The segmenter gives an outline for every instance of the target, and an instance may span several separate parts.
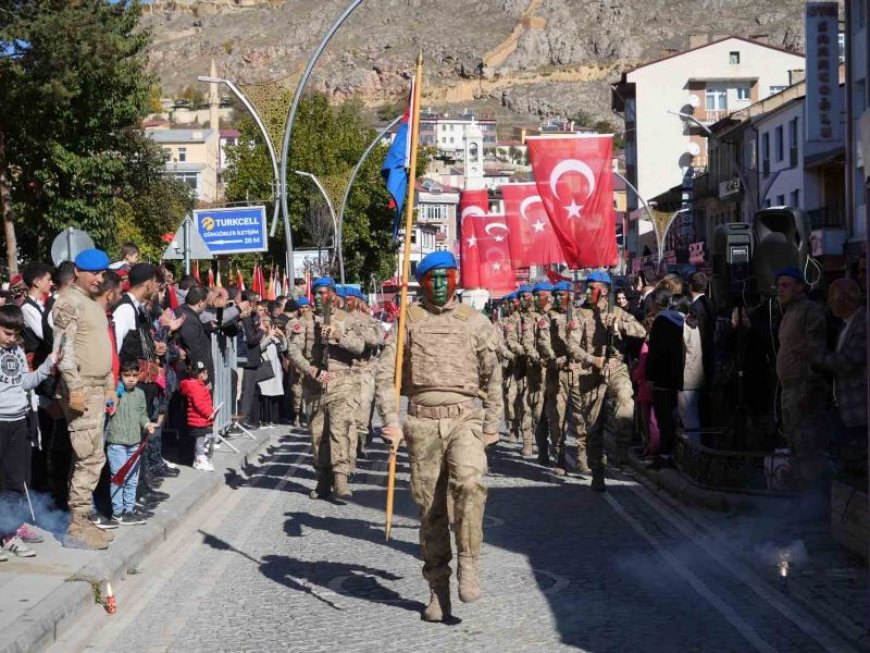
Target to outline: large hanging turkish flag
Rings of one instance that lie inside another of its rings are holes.
[[[574,269],[612,266],[618,262],[613,201],[612,170],[612,135],[579,135],[562,137],[531,137],[527,139],[529,157],[537,187],[569,266]]]
[[[479,250],[476,246],[476,235],[472,216],[482,216],[488,213],[489,209],[488,193],[486,189],[466,190],[460,193],[459,209],[460,213],[460,269],[461,281],[460,285],[464,288],[482,288],[479,270],[480,266],[478,254]]]
[[[504,215],[488,214],[483,216],[478,215],[468,216],[474,227],[474,239],[468,247],[475,250],[478,264],[478,273],[479,287],[486,289],[495,296],[499,296],[515,289],[517,283],[511,258],[508,234],[508,226]]]
[[[504,201],[504,210],[509,232],[510,252],[514,268],[522,268],[534,265],[548,265],[567,261],[552,226],[549,216],[538,193],[536,183],[529,183],[505,184],[500,187]]]

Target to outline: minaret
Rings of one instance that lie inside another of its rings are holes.
[[[464,167],[465,189],[471,190],[484,188],[483,163],[483,136],[482,131],[476,121],[472,119],[471,123],[465,128],[464,139],[465,144],[464,153]]]

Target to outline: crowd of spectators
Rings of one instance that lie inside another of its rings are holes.
[[[214,405],[214,336],[231,343],[239,353],[238,368],[232,370],[232,397],[241,396],[238,413],[230,417],[250,429],[275,421],[300,421],[301,401],[279,401],[295,390],[286,365],[284,325],[300,311],[296,300],[281,297],[267,303],[251,291],[205,287],[189,274],[176,282],[172,267],[140,262],[136,245],[126,245],[114,264],[102,250],[87,250],[56,267],[39,262],[27,263],[0,296],[0,558],[35,556],[43,535],[31,525],[30,497],[49,495],[56,509],[69,511],[69,524],[62,541],[65,547],[106,549],[116,528],[145,523],[157,505],[170,496],[161,490],[163,480],[180,474],[179,464],[204,472],[214,472],[211,456],[220,445],[212,426],[220,410],[232,411],[236,403]]]
[[[660,276],[648,269],[634,279],[633,287],[616,291],[615,303],[645,323],[649,335],[633,352],[638,414],[649,466],[656,468],[674,466],[674,448],[679,432],[690,442],[735,450],[770,451],[781,448],[790,453],[791,486],[801,488],[824,477],[833,459],[849,451],[866,451],[867,323],[861,288],[853,279],[837,279],[825,287],[812,288],[798,268],[785,268],[776,274],[776,297],[758,297],[753,305],[716,306],[707,293],[710,281],[704,272],[695,272],[684,279],[675,274]],[[722,432],[730,433],[730,439],[723,439]],[[737,428],[736,420],[746,420]]]

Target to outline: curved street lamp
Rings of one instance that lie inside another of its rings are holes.
[[[354,0],[336,20],[324,36],[318,47],[312,55],[298,83],[295,94],[288,113],[282,144],[280,160],[280,173],[282,181],[287,179],[289,149],[296,113],[306,84],[317,61],[337,30],[357,7],[361,4],[364,0]],[[288,268],[293,275],[294,266],[292,243],[288,234]],[[281,202],[285,220],[289,223],[289,207],[286,191],[281,198]]]
[[[340,280],[341,284],[345,284],[345,278],[343,256],[341,230],[333,205],[324,187],[318,178],[311,173],[303,171],[297,170],[293,172],[300,176],[306,177],[311,179],[317,187],[327,204],[334,227],[334,239],[339,265]]]

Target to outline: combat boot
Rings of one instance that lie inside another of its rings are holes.
[[[557,476],[565,476],[567,473],[567,466],[566,459],[564,451],[560,451],[557,455],[556,465],[552,469],[553,474]]]
[[[591,490],[601,493],[606,492],[605,477],[605,470],[602,468],[598,468],[592,471],[592,475]]]
[[[311,491],[308,497],[313,500],[320,499],[325,499],[329,497],[331,492],[331,478],[329,474],[324,473],[319,475],[316,488]]]
[[[479,556],[475,556],[467,554],[459,554],[457,573],[459,584],[459,597],[462,602],[467,603],[476,601],[480,598],[482,593],[480,580],[479,565]]]
[[[335,497],[342,500],[352,498],[352,492],[349,487],[347,475],[336,473],[334,476],[334,482],[333,486]]]
[[[532,438],[527,436],[523,433],[523,445],[521,454],[523,458],[534,458],[534,451]]]
[[[577,471],[581,474],[587,475],[591,473],[591,469],[588,465],[587,449],[585,445],[578,445],[577,460]]]
[[[107,549],[109,545],[109,540],[103,536],[104,532],[92,524],[89,520],[86,515],[74,514],[71,522],[63,540],[62,545],[67,548],[72,548],[96,550],[100,550]]]
[[[441,582],[430,584],[430,602],[423,611],[421,615],[422,620],[429,622],[442,622],[448,620],[452,616],[449,580]]]

